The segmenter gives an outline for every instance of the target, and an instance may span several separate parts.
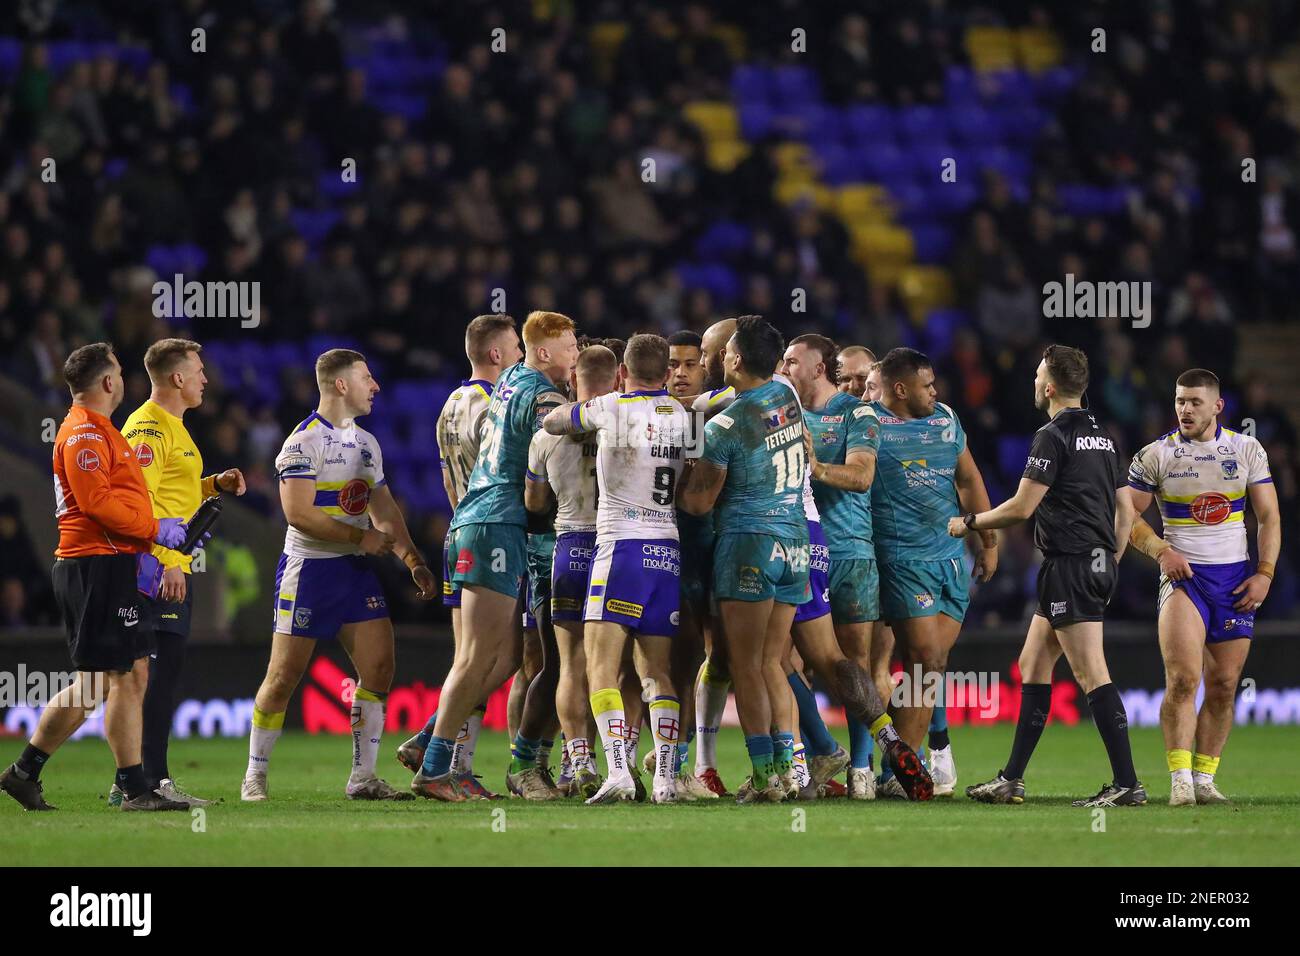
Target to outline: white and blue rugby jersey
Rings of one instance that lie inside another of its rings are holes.
[[[1140,450],[1130,464],[1128,483],[1132,488],[1155,494],[1164,526],[1163,537],[1192,564],[1227,564],[1249,560],[1244,515],[1248,485],[1272,481],[1266,450],[1255,438],[1219,426],[1209,441],[1188,441],[1175,429]]]
[[[314,411],[286,439],[274,464],[278,480],[311,480],[315,482],[315,504],[336,520],[363,529],[370,529],[369,504],[372,489],[385,483],[382,456],[377,440],[353,420],[346,420],[336,426]],[[287,555],[311,558],[361,553],[356,545],[312,539],[289,525],[283,549]]]

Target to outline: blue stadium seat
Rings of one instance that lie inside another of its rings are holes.
[[[301,235],[310,244],[318,246],[341,217],[341,213],[331,209],[314,210],[306,209],[296,209],[291,212],[289,216],[290,221]]]
[[[924,224],[911,227],[916,257],[919,262],[929,264],[938,264],[944,262],[951,253],[954,245],[954,237],[951,229],[946,226],[938,224]]]
[[[933,360],[941,360],[951,352],[952,344],[956,331],[970,322],[963,311],[956,309],[934,309],[927,314],[924,329],[924,334],[926,345],[925,350]]]
[[[951,127],[957,141],[968,145],[977,146],[997,145],[1003,142],[1003,132],[999,112],[979,106],[964,106],[950,109],[948,114]]]
[[[770,81],[767,71],[760,67],[740,65],[734,69],[731,80],[731,94],[742,106],[750,104],[765,104],[772,98]]]
[[[756,142],[762,139],[771,132],[775,124],[775,113],[771,106],[764,102],[753,101],[748,103],[743,103],[738,110],[742,137],[751,142]]]
[[[820,92],[814,71],[809,67],[782,66],[774,68],[771,72],[775,100],[785,107],[798,107],[816,105],[820,100]]]
[[[1032,436],[1012,435],[1002,435],[998,437],[997,450],[998,471],[1004,478],[1011,480],[1019,477],[1023,472],[1032,442]]]
[[[1084,184],[1060,185],[1056,191],[1057,198],[1063,210],[1073,215],[1084,216],[1108,216],[1123,212],[1127,204],[1129,190],[1125,187],[1095,187]]]
[[[429,103],[426,96],[418,94],[387,93],[368,96],[373,105],[382,112],[386,114],[400,116],[412,122],[420,120],[426,115]]]
[[[750,231],[746,226],[730,221],[720,221],[715,223],[700,236],[695,243],[694,252],[697,259],[706,261],[710,260],[734,258],[744,253],[750,241]]]
[[[869,146],[884,143],[893,143],[897,138],[897,124],[893,111],[887,107],[878,105],[859,105],[851,107],[844,112],[844,124],[848,135],[857,144]]]
[[[947,115],[942,111],[933,106],[912,106],[901,109],[898,118],[898,127],[904,139],[913,144],[922,145],[946,142],[950,137]]]

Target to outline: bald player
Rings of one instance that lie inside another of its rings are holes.
[[[875,397],[868,394],[868,378],[872,365],[877,363],[875,354],[867,347],[853,344],[842,349],[837,355],[837,382],[840,391],[845,392],[865,401],[872,401],[879,397],[878,391]]]

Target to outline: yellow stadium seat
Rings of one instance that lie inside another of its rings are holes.
[[[711,169],[720,172],[729,172],[750,153],[750,147],[746,143],[738,139],[713,139],[708,142],[707,149],[707,161]]]
[[[708,139],[736,139],[739,134],[739,122],[735,108],[728,103],[715,101],[698,101],[687,104],[682,110],[686,118],[700,129]]]
[[[1014,36],[1013,32],[1007,29],[998,27],[969,27],[964,40],[973,67],[980,72],[1008,69],[1014,67],[1016,62]]]
[[[833,207],[834,197],[832,191],[825,187],[810,180],[802,181],[783,178],[777,182],[774,188],[774,195],[778,202],[787,205],[811,201],[820,210],[827,210]]]
[[[947,270],[936,266],[912,265],[903,269],[899,277],[898,289],[913,322],[922,322],[925,316],[934,308],[951,305],[953,301],[953,288],[951,278]]]
[[[889,222],[892,218],[892,210],[889,205],[887,191],[882,186],[865,184],[853,184],[837,189],[835,195],[835,213],[846,226],[851,228],[854,223],[863,222]]]
[[[598,23],[591,28],[588,35],[590,44],[594,55],[599,58],[613,58],[629,32],[629,25],[624,22],[615,21]]]
[[[1038,72],[1059,65],[1063,59],[1063,52],[1059,38],[1054,32],[1046,29],[1026,27],[1016,32],[1016,43],[1019,62],[1030,72]]]
[[[808,146],[802,143],[790,142],[784,142],[777,145],[774,150],[774,156],[778,169],[784,173],[794,169],[813,170],[812,156]]]

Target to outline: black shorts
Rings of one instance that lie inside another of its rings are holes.
[[[114,554],[56,560],[52,572],[53,588],[64,619],[72,663],[78,671],[130,671],[138,659],[148,656],[153,650],[153,628],[146,598],[136,589],[136,554]]]
[[[186,598],[180,602],[164,602],[160,600],[144,598],[145,602],[150,608],[155,636],[161,633],[171,634],[187,639],[190,633],[194,589],[193,588],[193,575],[186,574]]]
[[[1091,554],[1072,554],[1045,556],[1037,576],[1038,614],[1046,618],[1053,628],[1084,622],[1102,621],[1108,604],[1115,591],[1117,583],[1117,567],[1112,553],[1107,552],[1094,558]]]

